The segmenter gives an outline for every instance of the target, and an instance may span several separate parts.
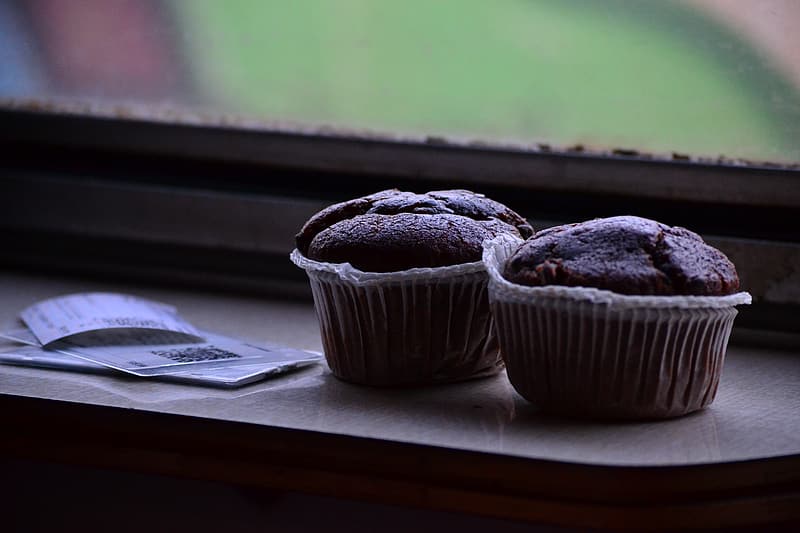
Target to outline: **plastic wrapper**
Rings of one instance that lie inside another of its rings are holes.
[[[419,385],[457,381],[496,374],[503,366],[489,308],[487,285],[488,278],[482,262],[478,262],[435,268],[416,268],[403,271],[384,273],[363,272],[346,263],[340,264],[312,261],[296,250],[291,253],[291,260],[309,275],[326,359],[334,375],[344,380],[356,383],[380,386]]]
[[[600,289],[556,286],[530,287],[508,282],[501,274],[506,261],[522,242],[502,236],[485,243],[483,258],[490,278],[489,293],[501,348],[511,383],[520,395],[544,410],[568,415],[607,418],[665,418],[683,415],[707,407],[715,397],[723,365],[728,340],[736,313],[735,305],[751,303],[751,296],[745,292],[724,296],[639,296],[623,295]]]

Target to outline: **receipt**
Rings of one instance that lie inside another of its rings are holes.
[[[29,345],[0,353],[0,361],[12,364],[99,373],[116,373],[120,372],[163,380],[222,387],[238,387],[261,379],[315,363],[321,360],[321,354],[265,343],[253,344],[209,332],[199,331],[207,342],[160,345],[151,343],[165,339],[146,331],[135,335],[129,332],[100,340],[100,333],[80,337],[80,343],[69,339],[52,343],[45,349],[28,330],[19,329],[0,334],[0,337]],[[113,345],[119,339],[130,342],[124,345]],[[134,339],[144,344],[134,344]]]
[[[302,358],[294,360],[266,361],[251,360],[250,363],[229,367],[206,367],[187,369],[170,374],[153,376],[154,379],[198,385],[230,388],[242,386],[269,377],[313,364],[320,359],[320,355],[304,352]],[[121,374],[118,370],[59,351],[43,349],[39,346],[31,345],[0,352],[0,361],[8,364],[103,374]]]
[[[252,343],[197,329],[180,317],[174,307],[129,295],[96,292],[70,295],[45,300],[27,308],[19,315],[28,327],[0,334],[4,337],[30,346],[0,353],[0,360],[8,363],[97,372],[121,372],[137,376],[217,386],[237,386],[319,361],[322,355],[268,343]]]
[[[272,347],[254,344],[208,332],[201,332],[206,342],[198,343],[161,343],[163,338],[149,336],[149,332],[144,332],[139,335],[129,334],[126,338],[130,341],[125,344],[117,344],[114,338],[105,339],[103,344],[98,344],[94,339],[81,336],[52,343],[48,348],[128,373],[143,377],[168,375],[195,372],[202,367],[205,371],[261,364],[272,364],[296,361],[317,361],[321,356],[307,352],[284,347]]]
[[[110,293],[95,292],[68,295],[45,300],[34,304],[22,311],[21,318],[43,346],[80,333],[117,328],[158,330],[194,336],[198,336],[198,331],[190,324],[178,316],[174,307],[129,295]]]
[[[38,346],[34,345],[18,347],[4,352],[0,352],[0,361],[16,365],[73,370],[82,372],[113,373],[116,371],[107,367],[81,359],[56,351],[45,350]],[[1,333],[0,336],[7,338],[12,338]]]

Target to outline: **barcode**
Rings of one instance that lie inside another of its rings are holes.
[[[159,329],[164,327],[164,323],[162,321],[150,319],[141,319],[134,317],[101,317],[100,320],[109,328],[119,327],[136,328],[148,328]]]
[[[154,350],[152,353],[179,363],[188,363],[220,360],[225,359],[240,358],[241,356],[232,352],[208,345],[210,346],[192,347],[168,350]]]

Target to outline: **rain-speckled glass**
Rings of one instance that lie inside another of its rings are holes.
[[[672,1],[604,0],[414,0],[398,2],[367,0],[177,0],[160,2],[137,0],[10,0],[0,3],[0,96],[1,100],[143,105],[239,116],[280,123],[376,131],[389,134],[446,136],[486,141],[509,141],[591,149],[624,148],[656,153],[730,157],[775,162],[800,162],[800,2],[792,0],[694,0]]]

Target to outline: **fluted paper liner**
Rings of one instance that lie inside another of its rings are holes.
[[[289,258],[308,273],[327,362],[333,373],[343,380],[363,384],[383,386],[417,385],[457,381],[495,374],[503,368],[488,302],[488,277],[481,261],[437,268],[419,268],[387,273],[363,272],[346,263],[327,263],[310,260],[295,249]]]
[[[737,305],[751,303],[751,296],[745,292],[724,296],[630,296],[593,288],[555,286],[531,287],[512,283],[501,276],[505,262],[521,243],[518,239],[499,237],[485,243],[483,259],[489,275],[489,295],[503,356],[511,383],[522,396],[544,410],[570,415],[616,418],[664,418],[678,416],[707,407],[715,397]]]

